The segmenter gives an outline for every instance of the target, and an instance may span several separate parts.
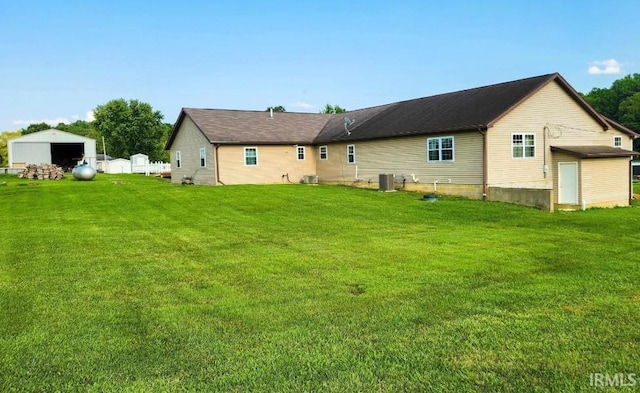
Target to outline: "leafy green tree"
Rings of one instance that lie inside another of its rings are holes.
[[[26,128],[21,130],[22,134],[24,135],[41,131],[46,130],[54,128],[53,127],[47,123],[43,122],[39,123],[31,124]]]
[[[611,88],[594,88],[587,94],[583,96],[588,103],[600,113],[614,120],[630,129],[640,133],[640,74],[635,74],[626,76],[613,82]],[[634,149],[640,152],[640,141],[636,140],[634,143]]]
[[[626,99],[620,104],[619,109],[619,122],[629,128],[636,131],[640,131],[640,92],[638,92]],[[636,139],[634,142],[634,150],[640,151],[640,139]]]
[[[270,112],[268,111],[273,110],[273,112],[286,112],[286,111],[285,107],[280,105],[281,106],[271,106],[266,109],[265,112]]]
[[[151,105],[134,99],[127,101],[121,98],[112,100],[102,105],[98,105],[94,111],[95,119],[94,126],[100,136],[104,136],[108,149],[109,154],[114,157],[128,157],[133,154],[142,153],[148,155],[150,160],[158,160],[164,158],[164,144],[167,132],[166,125],[162,122],[163,116],[160,111],[154,111]]]
[[[335,114],[344,113],[348,111],[338,105],[332,105],[328,103],[327,103],[324,108],[320,111],[320,113],[327,114]]]
[[[78,120],[74,122],[69,124],[59,123],[55,128],[63,131],[87,137],[95,139],[99,139],[100,135],[99,135],[93,126],[92,122],[88,122],[83,120]]]
[[[610,118],[616,120],[619,103],[616,95],[614,91],[608,88],[593,88],[588,94],[584,96],[585,100],[595,109],[601,114]]]
[[[0,167],[4,167],[9,166],[8,159],[8,140],[21,136],[22,132],[19,130],[17,131],[7,131],[0,134],[0,155],[3,159],[0,159]]]

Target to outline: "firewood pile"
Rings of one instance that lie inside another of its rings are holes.
[[[18,174],[18,178],[32,179],[45,180],[43,179],[57,180],[62,179],[64,175],[64,170],[59,166],[50,164],[30,165],[32,164],[26,166],[22,172]]]

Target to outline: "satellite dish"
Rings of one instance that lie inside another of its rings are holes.
[[[355,122],[355,119],[351,119],[345,116],[344,118],[343,116],[343,121],[345,130],[349,136],[351,134],[348,128],[349,126]]]

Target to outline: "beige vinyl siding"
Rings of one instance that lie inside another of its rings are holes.
[[[401,175],[405,175],[408,183],[413,182],[411,173],[422,183],[447,182],[451,179],[451,184],[470,184],[477,185],[482,184],[482,136],[477,132],[468,132],[464,133],[428,135],[411,137],[393,138],[368,141],[328,144],[328,160],[317,160],[316,164],[320,182],[352,182],[356,180],[356,169],[358,180],[365,182],[378,182],[380,173],[394,173],[397,181],[401,181]],[[445,137],[454,136],[454,150],[455,160],[451,162],[427,162],[427,139],[434,137]],[[349,144],[355,144],[356,162],[352,164],[347,163],[347,148]]]
[[[582,159],[581,178],[582,197],[587,207],[595,207],[628,206],[630,195],[629,158],[608,158],[606,159]]]
[[[567,163],[574,162],[578,164],[578,201],[580,206],[584,200],[585,207],[601,207],[628,206],[630,195],[629,159],[624,157],[620,158],[586,159],[581,159],[564,153],[554,152],[552,164],[555,170],[558,168],[558,163]],[[558,178],[553,178],[553,201],[558,204]]]
[[[556,169],[551,163],[550,146],[573,146],[596,145],[613,146],[613,135],[622,135],[622,148],[632,149],[632,139],[628,136],[610,128],[606,131],[555,82],[551,82],[518,106],[501,119],[487,132],[488,154],[488,182],[489,186],[523,188],[551,188]],[[512,158],[511,137],[513,133],[535,133],[536,158]],[[549,172],[545,177],[543,170],[545,153]],[[550,136],[544,138],[543,131],[545,126],[549,127]]]
[[[305,145],[305,160],[297,160],[297,145],[222,145],[218,147],[219,171],[219,181],[225,184],[266,184],[294,182],[299,183],[304,175],[315,174],[316,149],[309,145]],[[257,166],[245,166],[244,147],[257,147]],[[287,173],[289,182],[286,177]]]
[[[207,184],[212,185],[216,184],[215,169],[214,148],[208,140],[189,117],[185,117],[171,146],[170,151],[170,156],[172,171],[170,180],[174,183],[180,183],[184,176],[192,177],[195,184]],[[205,147],[206,167],[200,167],[200,149]],[[181,158],[181,167],[178,168],[175,161],[175,152],[180,150]]]

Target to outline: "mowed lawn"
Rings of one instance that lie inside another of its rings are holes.
[[[359,391],[586,391],[599,388],[590,386],[592,373],[640,374],[640,206],[554,214],[516,205],[446,198],[430,204],[415,193],[386,193],[349,187],[289,185],[208,187],[172,185],[161,179],[134,175],[100,175],[93,181],[35,181],[0,175],[0,244],[0,391],[292,391],[344,392]]]

